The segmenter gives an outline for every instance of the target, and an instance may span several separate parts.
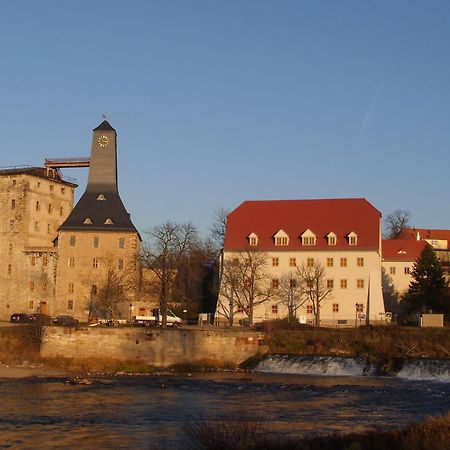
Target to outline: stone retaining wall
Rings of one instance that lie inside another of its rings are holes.
[[[86,358],[109,358],[126,361],[136,361],[153,366],[167,366],[179,363],[190,363],[203,359],[213,359],[224,363],[228,362],[238,364],[255,354],[258,350],[258,332],[229,329],[158,329],[136,328],[83,328],[77,329],[53,327],[47,327],[44,333],[41,350],[41,356],[46,357],[62,357],[79,359]]]

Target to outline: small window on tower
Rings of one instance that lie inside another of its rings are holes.
[[[97,198],[97,200],[101,201],[105,201],[106,199],[104,195],[103,194],[99,194]]]
[[[109,218],[105,220],[104,224],[109,225],[113,225],[113,221]]]
[[[92,224],[92,222],[90,218],[86,218],[83,223],[86,224]]]

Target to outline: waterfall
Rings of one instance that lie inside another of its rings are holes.
[[[345,376],[360,376],[373,374],[374,370],[364,357],[349,357],[327,356],[308,356],[286,355],[270,355],[262,361],[256,366],[255,371],[260,372],[308,375]]]
[[[412,380],[424,380],[437,381],[450,382],[450,359],[416,359],[412,360],[404,361],[403,366],[397,374],[397,377]]]

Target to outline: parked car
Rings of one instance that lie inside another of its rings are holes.
[[[29,323],[30,321],[30,317],[28,314],[22,313],[15,313],[10,316],[10,322],[13,323]]]
[[[159,308],[152,309],[152,315],[139,316],[134,316],[132,319],[132,323],[135,325],[145,326],[148,327],[157,323],[162,326],[162,316]],[[175,315],[171,310],[167,310],[167,326],[171,326],[171,327],[175,328],[179,327],[182,323],[182,319]]]
[[[73,327],[77,327],[79,323],[79,321],[71,316],[65,315],[58,315],[53,319],[53,323],[56,325],[60,326]]]
[[[42,325],[51,325],[52,323],[52,318],[46,314],[36,313],[37,314],[32,314],[30,317],[30,323],[32,323]]]

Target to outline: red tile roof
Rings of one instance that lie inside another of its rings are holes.
[[[417,240],[417,234],[418,232],[421,240],[427,239],[430,240],[447,240],[448,243],[450,243],[450,230],[423,229],[417,228],[407,228],[402,230],[399,236],[399,239],[412,239]]]
[[[322,250],[326,249],[333,250],[379,249],[380,223],[381,213],[365,199],[356,199],[283,200],[259,201],[248,201],[244,202],[229,214],[224,245],[224,249],[229,251],[242,249],[249,246],[248,237],[253,231],[258,237],[258,244],[254,249],[263,250]],[[316,246],[302,246],[300,237],[309,228],[317,237]],[[289,246],[275,246],[273,237],[279,230],[283,230],[289,237]],[[350,247],[347,237],[352,231],[358,235],[357,245]],[[337,236],[337,245],[329,246],[326,236],[333,231]]]
[[[421,241],[406,239],[396,239],[392,240],[382,240],[382,257],[383,261],[416,261],[421,254],[423,250],[428,244],[426,241]]]

